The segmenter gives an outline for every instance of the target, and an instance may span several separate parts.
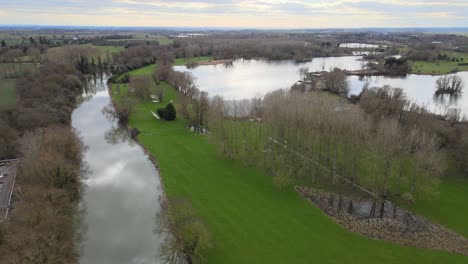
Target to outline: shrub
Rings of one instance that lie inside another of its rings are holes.
[[[164,108],[161,108],[157,110],[158,115],[168,121],[171,121],[176,119],[176,112],[175,108],[171,102],[167,104],[168,105]]]

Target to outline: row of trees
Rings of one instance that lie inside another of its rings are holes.
[[[78,263],[78,251],[76,247],[75,224],[77,213],[77,206],[82,188],[81,179],[83,172],[82,155],[83,147],[79,139],[70,127],[70,115],[76,103],[76,96],[82,93],[86,79],[73,63],[62,61],[45,60],[43,65],[36,71],[27,73],[15,83],[19,101],[14,108],[0,109],[0,159],[18,157],[20,160],[14,193],[14,210],[12,210],[8,221],[1,223],[0,253],[2,261],[9,263]]]
[[[0,246],[0,252],[5,263],[22,263],[26,264],[47,263],[78,263],[78,252],[75,246],[75,227],[76,211],[75,207],[79,200],[81,188],[82,163],[81,165],[83,147],[78,137],[67,126],[50,126],[45,129],[27,133],[22,137],[20,145],[20,160],[17,181],[18,186],[15,195],[16,200],[14,204],[15,208],[10,216],[11,220],[7,223],[5,241]]]
[[[232,35],[217,35],[206,37],[187,39],[176,39],[174,45],[174,56],[179,57],[210,56],[216,59],[239,58],[249,59],[261,57],[276,60],[281,60],[290,59],[298,61],[302,61],[309,60],[314,57],[337,55],[345,54],[346,50],[338,48],[334,45],[322,45],[322,42],[312,38],[308,39],[298,35],[288,36],[263,36],[260,34],[255,36],[238,34]]]
[[[442,172],[444,161],[437,136],[429,131],[418,127],[405,126],[397,119],[391,116],[375,118],[356,106],[344,103],[336,96],[324,93],[314,92],[305,94],[280,90],[266,95],[261,103],[261,111],[256,107],[251,108],[250,118],[255,115],[261,118],[261,122],[243,121],[236,121],[227,115],[228,105],[219,98],[213,98],[210,103],[210,121],[207,126],[219,140],[224,153],[230,157],[244,160],[247,164],[264,166],[272,173],[275,183],[282,185],[292,182],[322,182],[335,183],[344,176],[354,184],[358,184],[385,198],[391,195],[404,195],[409,199],[419,194],[423,195],[431,192],[437,184],[437,176]],[[397,96],[398,92],[386,91],[389,97]],[[377,88],[368,93],[382,93]]]

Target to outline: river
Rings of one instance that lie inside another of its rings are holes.
[[[111,102],[105,82],[91,87],[92,91],[83,95],[83,101],[72,115],[72,125],[78,132],[87,148],[85,155],[85,160],[89,168],[89,172],[84,182],[85,186],[83,197],[80,206],[83,211],[80,225],[85,237],[81,243],[80,264],[149,264],[160,263],[160,237],[153,231],[156,226],[155,216],[160,210],[162,191],[161,185],[157,171],[140,146],[127,137],[126,131],[118,129],[117,122],[103,114],[102,109]]]
[[[174,70],[191,72],[194,76],[200,89],[206,91],[211,95],[220,95],[227,99],[246,99],[263,95],[271,91],[284,88],[290,88],[299,78],[299,69],[305,67],[311,72],[331,69],[335,67],[350,70],[360,70],[365,63],[360,55],[340,57],[314,58],[311,62],[303,63],[296,63],[292,61],[243,60],[236,60],[230,65],[207,65],[189,69],[184,66],[175,66]],[[468,86],[465,90],[465,94],[456,97],[434,97],[435,85],[438,76],[409,74],[405,77],[396,77],[378,76],[366,78],[361,78],[354,76],[349,76],[350,88],[350,95],[359,93],[367,81],[373,87],[387,85],[403,89],[409,100],[424,106],[435,112],[444,112],[447,107],[454,107],[461,108],[464,114],[468,116]],[[468,85],[468,72],[457,73],[464,79],[466,85]]]

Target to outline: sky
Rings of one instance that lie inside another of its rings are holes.
[[[246,28],[344,28],[379,27],[468,27],[468,0],[309,0],[260,0],[256,1],[250,0],[100,0],[0,0],[0,24],[7,25],[65,25],[88,26],[140,26],[163,27],[223,27]]]

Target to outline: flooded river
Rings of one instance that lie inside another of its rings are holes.
[[[92,91],[83,96],[84,100],[72,114],[72,125],[79,133],[87,149],[85,155],[85,160],[90,169],[85,182],[85,188],[81,205],[83,212],[81,224],[85,237],[82,241],[80,263],[85,264],[148,264],[159,263],[160,237],[153,232],[156,224],[155,215],[160,209],[160,202],[162,191],[157,171],[144,152],[142,148],[126,136],[126,132],[118,129],[117,123],[103,114],[102,109],[110,103],[110,99],[105,82],[92,87]]]

